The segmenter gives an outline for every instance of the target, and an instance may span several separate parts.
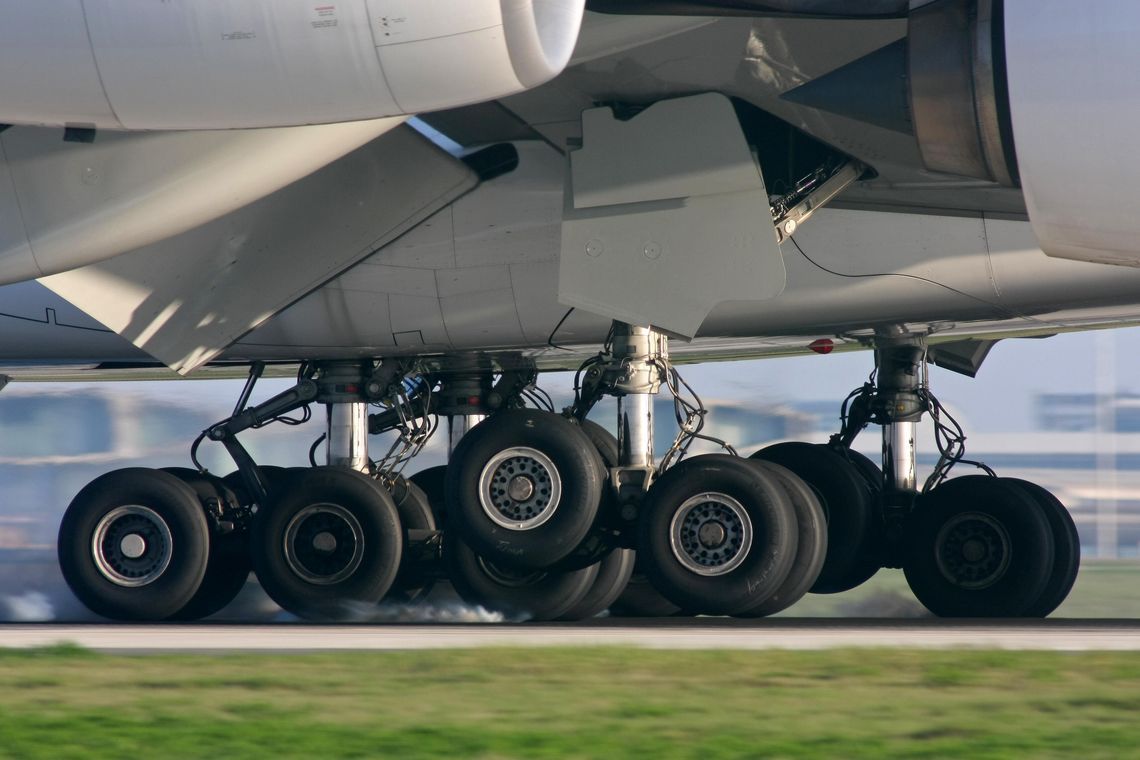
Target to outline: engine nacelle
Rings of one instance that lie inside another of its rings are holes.
[[[1019,178],[1005,86],[1005,54],[1002,0],[939,0],[914,8],[908,19],[907,69],[910,91],[911,118],[924,163],[931,170],[993,181],[1008,186],[1016,186]]]
[[[215,129],[285,126],[362,120],[423,112],[504,97],[552,79],[567,65],[576,42],[586,0],[334,0],[304,3],[282,0],[160,0],[15,0],[5,3],[0,33],[0,124],[81,126],[132,130]]]
[[[915,135],[926,168],[1023,189],[1032,225],[1043,250],[1051,256],[1140,267],[1140,209],[1131,191],[1140,177],[1140,75],[1140,3],[1119,1],[1088,4],[1067,0],[911,0],[907,38],[783,95],[789,100]]]
[[[910,100],[915,131],[927,168],[1022,187],[1033,228],[1045,253],[1071,259],[1140,266],[1140,209],[1131,190],[1140,178],[1140,51],[1135,41],[1140,34],[1140,4],[1133,2],[1082,3],[1071,0],[938,0],[913,11],[909,23]]]
[[[1140,178],[1140,45],[1140,3],[1123,1],[1084,3],[1062,0],[1005,0],[1006,49],[1009,99],[1021,181],[1034,231],[1044,250],[1052,256],[1140,267],[1140,204],[1134,191]]]

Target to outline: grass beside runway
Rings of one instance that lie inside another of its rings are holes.
[[[632,758],[823,757],[1133,757],[1140,746],[1140,654],[859,650],[812,652],[678,652],[625,649],[491,649],[326,655],[110,656],[65,647],[24,652],[0,649],[0,756],[18,758],[181,757],[237,758],[250,757]]]
[[[1074,587],[1068,598],[1051,617],[1058,618],[1115,618],[1140,619],[1140,563],[1135,560],[1111,561],[1090,559],[1083,562]],[[929,615],[909,589],[902,571],[883,569],[864,585],[845,593],[833,595],[808,595],[779,617],[916,617]]]

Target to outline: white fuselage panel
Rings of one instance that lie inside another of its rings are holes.
[[[306,3],[260,0],[138,2],[134,0],[14,0],[4,4],[4,22],[0,30],[0,123],[142,130],[226,129],[299,125],[373,119],[480,102],[515,93],[555,77],[569,61],[581,21],[585,0],[342,0]]]

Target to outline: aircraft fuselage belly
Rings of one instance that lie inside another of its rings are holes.
[[[788,283],[780,296],[722,302],[705,320],[694,343],[673,342],[678,357],[751,356],[801,350],[814,338],[857,335],[885,324],[917,325],[947,339],[966,335],[1057,332],[1112,321],[1139,319],[1140,271],[1050,258],[1041,254],[1028,223],[977,216],[942,216],[824,209],[781,247]],[[610,320],[557,302],[565,158],[542,143],[522,143],[518,170],[489,182],[435,214],[336,279],[310,293],[231,346],[221,358],[281,360],[505,350],[530,352],[550,366],[574,366],[582,352],[563,352],[553,346],[576,346],[591,352],[605,337]],[[0,318],[0,357],[9,362],[138,360],[145,355],[110,332],[86,342],[52,338],[78,328],[99,330],[89,318],[36,284],[4,288],[6,308]],[[682,255],[707,258],[709,251],[690,250]]]
[[[773,348],[767,340],[787,336],[815,337],[856,333],[886,324],[919,324],[948,335],[998,329],[1038,333],[1070,330],[1096,317],[1078,310],[1098,309],[1104,317],[1132,319],[1140,314],[1135,304],[1140,272],[1047,258],[1040,252],[1028,223],[980,216],[939,216],[824,209],[782,247],[788,286],[779,296],[722,302],[705,320],[695,345],[706,339],[755,339],[758,354]],[[229,354],[266,358],[300,348],[313,355],[401,354],[484,349],[522,349],[555,353],[550,345],[596,344],[605,338],[609,320],[560,304],[557,299],[563,158],[544,145],[521,145],[522,163],[516,172],[486,185],[439,213],[334,282],[305,298],[235,345]],[[709,259],[709,250],[690,250],[684,256]],[[687,286],[683,281],[673,284],[679,294]],[[354,335],[357,345],[346,344],[344,337]]]

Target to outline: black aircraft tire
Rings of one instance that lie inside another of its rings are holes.
[[[85,486],[70,504],[62,519],[58,540],[58,558],[64,578],[79,600],[95,613],[116,620],[156,621],[165,619],[185,606],[197,591],[206,572],[209,549],[209,533],[206,520],[194,491],[173,475],[152,469],[128,468],[106,473]]]
[[[551,568],[566,558],[582,543],[594,525],[602,497],[604,467],[596,449],[579,426],[554,413],[526,409],[503,412],[480,423],[463,437],[454,452],[446,476],[447,529],[454,531],[480,556],[497,565],[529,569]],[[521,485],[518,497],[510,490],[516,485]]]
[[[883,488],[883,477],[881,467],[867,456],[855,450],[849,449],[838,454],[850,462],[864,479],[873,492],[881,492]]]
[[[211,541],[210,552],[205,576],[197,592],[185,606],[167,619],[173,621],[191,621],[206,618],[219,612],[231,603],[243,589],[248,581],[251,568],[248,533],[243,531],[220,535],[216,534]]]
[[[174,621],[192,621],[208,617],[220,611],[234,600],[246,584],[251,568],[248,532],[243,526],[227,533],[219,532],[208,519],[211,530],[209,556],[205,575],[196,593],[183,608],[167,619]],[[203,505],[214,499],[230,510],[239,506],[239,498],[223,479],[188,468],[168,467],[161,470],[176,476],[195,491]]]
[[[1019,487],[990,476],[967,476],[948,480],[918,500],[907,528],[906,545],[909,554],[904,564],[905,577],[919,601],[934,614],[943,617],[1022,617],[1029,613],[1046,588],[1053,567],[1054,543],[1049,521],[1035,500]]]
[[[646,576],[639,571],[640,562],[622,593],[610,606],[611,617],[627,618],[649,618],[678,616],[682,614],[682,608],[667,599],[651,584]]]
[[[788,469],[798,476],[815,492],[824,511],[828,526],[828,553],[818,579],[811,589],[811,593],[830,594],[850,590],[862,584],[876,573],[881,563],[876,548],[881,536],[875,536],[877,522],[871,492],[863,475],[854,464],[826,446],[800,442],[786,442],[767,447],[753,454],[751,458],[776,463]]]
[[[251,546],[254,570],[264,590],[281,608],[308,620],[339,620],[351,618],[358,612],[357,605],[365,607],[378,604],[391,587],[402,559],[403,542],[399,516],[391,497],[381,485],[359,472],[340,467],[318,467],[304,470],[279,482],[253,520]]]
[[[418,553],[409,539],[409,531],[438,531],[435,516],[426,493],[416,483],[402,477],[398,477],[389,490],[398,511],[404,539],[404,551],[399,570],[389,593],[388,600],[404,603],[416,603],[425,598],[431,591],[434,585],[436,572],[435,563],[425,564],[417,560]]]
[[[1013,478],[1000,478],[1004,481],[1019,487],[1038,503],[1049,522],[1054,542],[1054,557],[1053,568],[1045,588],[1040,597],[1025,613],[1027,617],[1046,617],[1064,602],[1072,588],[1078,575],[1080,563],[1080,545],[1078,531],[1070,513],[1056,496],[1041,486],[1032,482]]]
[[[479,556],[455,534],[446,534],[444,542],[443,557],[451,584],[465,602],[480,606],[489,611],[500,613],[512,620],[550,621],[558,619],[574,607],[591,589],[598,574],[598,565],[575,571],[525,570],[501,568]]]
[[[814,492],[796,475],[782,466],[761,460],[748,460],[754,465],[770,472],[776,477],[787,492],[796,511],[798,530],[798,547],[795,560],[786,580],[767,600],[738,614],[742,617],[762,617],[776,614],[790,607],[806,595],[817,579],[827,555],[827,525],[822,508]]]
[[[606,468],[618,466],[620,453],[618,441],[615,436],[598,423],[587,419],[580,422],[580,427],[595,447],[602,459]]]
[[[603,609],[609,609],[612,616],[621,617],[668,617],[678,615],[681,609],[661,595],[637,569],[636,551],[618,549],[604,559],[619,569],[623,563],[631,561],[630,572],[621,585],[620,592],[603,607],[590,615],[598,615]],[[597,449],[607,470],[619,464],[619,445],[616,437],[598,423],[588,419],[582,422],[582,428]],[[607,517],[616,522],[620,520],[620,515],[615,512],[619,507],[611,484],[607,477],[601,510],[603,515],[599,522],[605,523]],[[599,570],[599,578],[591,592],[604,586],[606,565]],[[606,546],[612,546],[612,542],[606,542]]]
[[[852,464],[866,485],[871,512],[870,517],[871,521],[859,560],[850,570],[845,581],[838,585],[841,591],[860,586],[874,576],[882,566],[885,553],[886,529],[880,512],[875,507],[880,504],[884,483],[882,469],[873,460],[859,452],[849,449],[839,454]]]
[[[636,560],[636,552],[629,549],[615,549],[599,563],[597,577],[586,595],[569,610],[556,619],[566,621],[574,621],[592,618],[608,609],[624,591],[632,575]]]
[[[617,495],[608,476],[611,468],[619,465],[619,453],[617,439],[598,423],[590,420],[582,420],[579,426],[594,446],[602,460],[604,475],[602,485],[602,495],[594,525],[589,533],[572,553],[554,567],[559,570],[574,570],[581,569],[605,560],[618,545],[618,534],[621,528],[620,508]]]
[[[240,472],[236,471],[223,476],[221,480],[235,495],[240,505],[249,507],[253,502]],[[267,490],[272,490],[277,482],[297,472],[308,468],[288,468],[272,465],[259,465],[259,469],[264,479]]]
[[[639,549],[649,581],[669,600],[693,614],[731,615],[761,604],[783,584],[797,555],[798,535],[795,511],[787,494],[776,479],[748,461],[728,455],[708,454],[685,460],[665,472],[648,490],[639,526]]]
[[[445,485],[447,465],[437,465],[420,471],[410,476],[408,480],[420,488],[425,495],[432,510],[436,525],[441,530],[445,528],[446,511],[445,502]]]

